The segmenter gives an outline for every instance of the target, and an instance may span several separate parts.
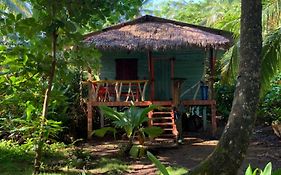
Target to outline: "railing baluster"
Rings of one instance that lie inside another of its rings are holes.
[[[149,81],[145,81],[144,84],[141,96],[141,100],[144,101],[145,101],[145,93],[148,82]]]
[[[122,90],[122,82],[120,82],[119,88],[119,92],[118,97],[119,95],[119,101],[120,101]]]
[[[128,101],[130,96],[131,90],[131,83],[129,83],[129,86],[128,91],[126,95],[126,103]]]
[[[141,96],[141,101],[144,101],[142,95],[142,93],[141,82],[136,83],[138,84],[138,90]]]
[[[91,97],[93,101],[98,102],[115,102],[113,101],[119,102],[123,100],[127,102],[131,99],[133,101],[144,101],[145,99],[145,93],[148,82],[147,80],[102,80],[98,81],[91,81],[90,85],[89,94],[91,94]],[[121,100],[122,90],[126,90],[126,94],[125,99],[123,97]],[[129,87],[127,88],[124,89],[123,86]]]
[[[120,99],[118,89],[118,82],[116,82],[115,85],[115,89],[116,97],[116,101],[120,101]]]
[[[99,86],[100,85],[96,84],[96,87],[94,83],[91,83],[90,86],[91,86],[90,91],[90,93],[92,97],[93,101],[98,101],[98,92]]]

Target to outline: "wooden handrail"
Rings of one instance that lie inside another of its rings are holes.
[[[89,82],[95,83],[124,83],[122,84],[127,83],[145,83],[149,81],[147,80],[94,80]],[[90,81],[86,81],[88,82]]]
[[[84,84],[88,84],[91,90],[90,90],[92,94],[91,96],[93,101],[100,102],[111,102],[115,101],[118,102],[123,101],[127,102],[128,100],[135,101],[144,101],[145,99],[145,95],[146,87],[148,83],[148,80],[96,80],[92,81],[88,80],[88,81],[82,83]],[[125,97],[126,98],[122,98],[120,97]]]

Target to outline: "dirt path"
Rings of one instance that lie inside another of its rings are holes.
[[[204,139],[196,137],[192,137],[187,135],[184,140],[184,145],[175,146],[173,145],[169,146],[168,144],[164,143],[165,146],[157,147],[152,148],[150,151],[155,155],[165,164],[169,166],[179,166],[188,168],[192,168],[209,155],[215,147],[219,140],[214,140]],[[245,170],[250,162],[252,167],[258,167],[263,168],[268,162],[272,162],[273,166],[273,169],[281,168],[281,140],[276,137],[273,133],[270,128],[266,127],[264,128],[257,128],[254,133],[248,150],[246,158],[242,166],[239,171],[239,174],[244,174]],[[130,166],[130,170],[125,174],[144,175],[154,175],[157,171],[155,167],[147,159],[143,159],[137,160],[128,159]],[[100,156],[109,155],[116,155],[118,151],[118,143],[109,142],[105,142],[105,143],[93,146],[92,153],[96,155],[99,154]]]

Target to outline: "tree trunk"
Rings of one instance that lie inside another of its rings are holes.
[[[41,159],[42,155],[42,149],[44,142],[43,134],[44,130],[45,121],[47,116],[48,110],[48,106],[51,93],[52,86],[55,73],[56,63],[56,50],[57,34],[55,29],[52,34],[52,63],[50,72],[48,80],[48,86],[45,92],[45,96],[43,106],[43,110],[40,123],[40,128],[38,139],[36,144],[35,153],[34,166],[34,170],[33,174],[39,174],[40,170]]]
[[[221,138],[216,148],[210,156],[195,168],[191,170],[189,174],[216,175],[225,174],[229,175],[236,174],[244,158],[245,157],[253,127],[255,122],[257,105],[259,99],[260,85],[261,54],[262,41],[261,30],[262,32],[261,23],[261,12],[262,8],[261,4],[261,0],[242,0],[241,26],[240,53],[241,58],[239,68],[239,73],[231,111],[228,122]]]

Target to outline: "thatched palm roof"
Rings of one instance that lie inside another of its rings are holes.
[[[84,41],[88,44],[93,45],[97,48],[103,50],[113,50],[117,49],[132,50],[156,50],[177,49],[184,48],[192,46],[203,47],[212,47],[218,49],[226,49],[230,46],[232,42],[231,33],[224,31],[185,23],[161,18],[152,16],[146,15],[128,22],[123,23],[113,26],[104,29],[100,31],[91,33],[86,35]]]

